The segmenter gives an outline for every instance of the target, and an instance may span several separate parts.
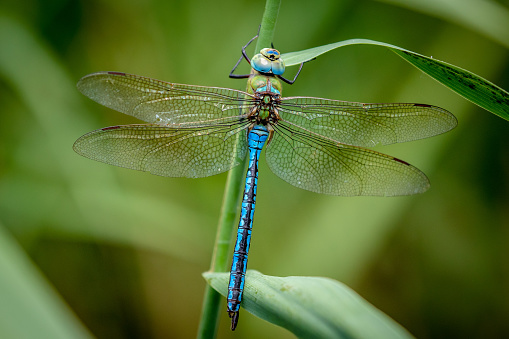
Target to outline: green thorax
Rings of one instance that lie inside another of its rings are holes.
[[[280,81],[272,75],[267,75],[261,74],[252,68],[251,75],[248,80],[247,91],[250,94],[257,95],[260,99],[257,111],[258,115],[258,121],[268,121],[271,113],[274,113],[274,100],[281,97],[282,86]]]
[[[247,89],[248,94],[254,94],[258,90],[266,86],[268,80],[270,84],[273,88],[277,90],[281,96],[282,90],[282,86],[280,80],[275,77],[271,75],[263,75],[253,69],[252,68],[251,74],[248,80]]]

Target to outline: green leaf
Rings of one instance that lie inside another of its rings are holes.
[[[0,223],[0,272],[0,293],[2,302],[0,304],[0,338],[50,338],[54,339],[63,338],[92,338],[92,336],[76,317],[62,299],[48,283],[15,240]]]
[[[339,282],[328,278],[316,277],[277,277],[264,275],[257,271],[248,269],[243,297],[242,307],[251,313],[274,324],[284,327],[300,338],[388,338],[392,339],[403,338],[413,338],[408,332],[393,320],[370,304],[347,286]],[[211,286],[224,296],[227,295],[229,273],[215,273],[207,272],[202,274]]]
[[[509,120],[509,93],[503,89],[475,74],[471,72],[445,62],[410,51],[397,46],[371,40],[361,39],[351,39],[301,51],[282,54],[282,58],[284,59],[287,66],[296,65],[313,59],[320,55],[340,47],[357,44],[368,44],[386,47],[425,73],[473,103],[493,113],[506,120]]]

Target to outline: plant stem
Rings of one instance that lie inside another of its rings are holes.
[[[262,48],[270,47],[273,40],[274,33],[277,19],[279,11],[280,5],[281,0],[267,0],[265,9],[264,14],[262,18],[260,30],[259,35],[255,49],[255,53],[259,53]]]
[[[226,183],[222,207],[210,269],[211,272],[224,272],[228,270],[228,260],[232,235],[235,228],[237,212],[241,194],[241,186],[246,163],[245,158],[241,165],[236,166],[228,173],[228,177]],[[207,285],[205,291],[202,309],[202,312],[198,334],[197,338],[215,338],[217,331],[220,311],[221,295],[209,285]],[[246,142],[239,139],[238,142]]]
[[[229,255],[231,251],[232,237],[236,228],[236,220],[239,203],[242,190],[242,182],[246,168],[247,163],[244,159],[241,165],[234,167],[229,173],[226,183],[222,206],[210,269],[211,272],[224,272],[228,271]],[[202,312],[197,338],[215,338],[216,336],[219,319],[221,299],[221,295],[207,284],[203,301]],[[267,0],[265,10],[263,15],[258,39],[255,50],[257,54],[263,47],[270,47],[273,37],[281,0]],[[245,144],[246,140],[237,140]]]

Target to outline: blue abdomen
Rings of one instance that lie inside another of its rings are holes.
[[[258,173],[258,162],[261,151],[268,137],[269,133],[266,127],[261,125],[255,125],[248,135],[249,157],[249,165],[247,174],[241,209],[241,215],[237,235],[230,275],[228,290],[227,304],[230,317],[238,317],[238,313],[242,296],[244,285],[248,254],[250,243],[254,212],[255,208]],[[232,321],[232,330],[234,326]]]

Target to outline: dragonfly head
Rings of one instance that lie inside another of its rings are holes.
[[[282,75],[285,70],[285,66],[284,62],[280,57],[280,53],[276,49],[268,48],[263,48],[258,55],[257,53],[251,60],[251,67],[255,70],[261,73],[278,75]]]

